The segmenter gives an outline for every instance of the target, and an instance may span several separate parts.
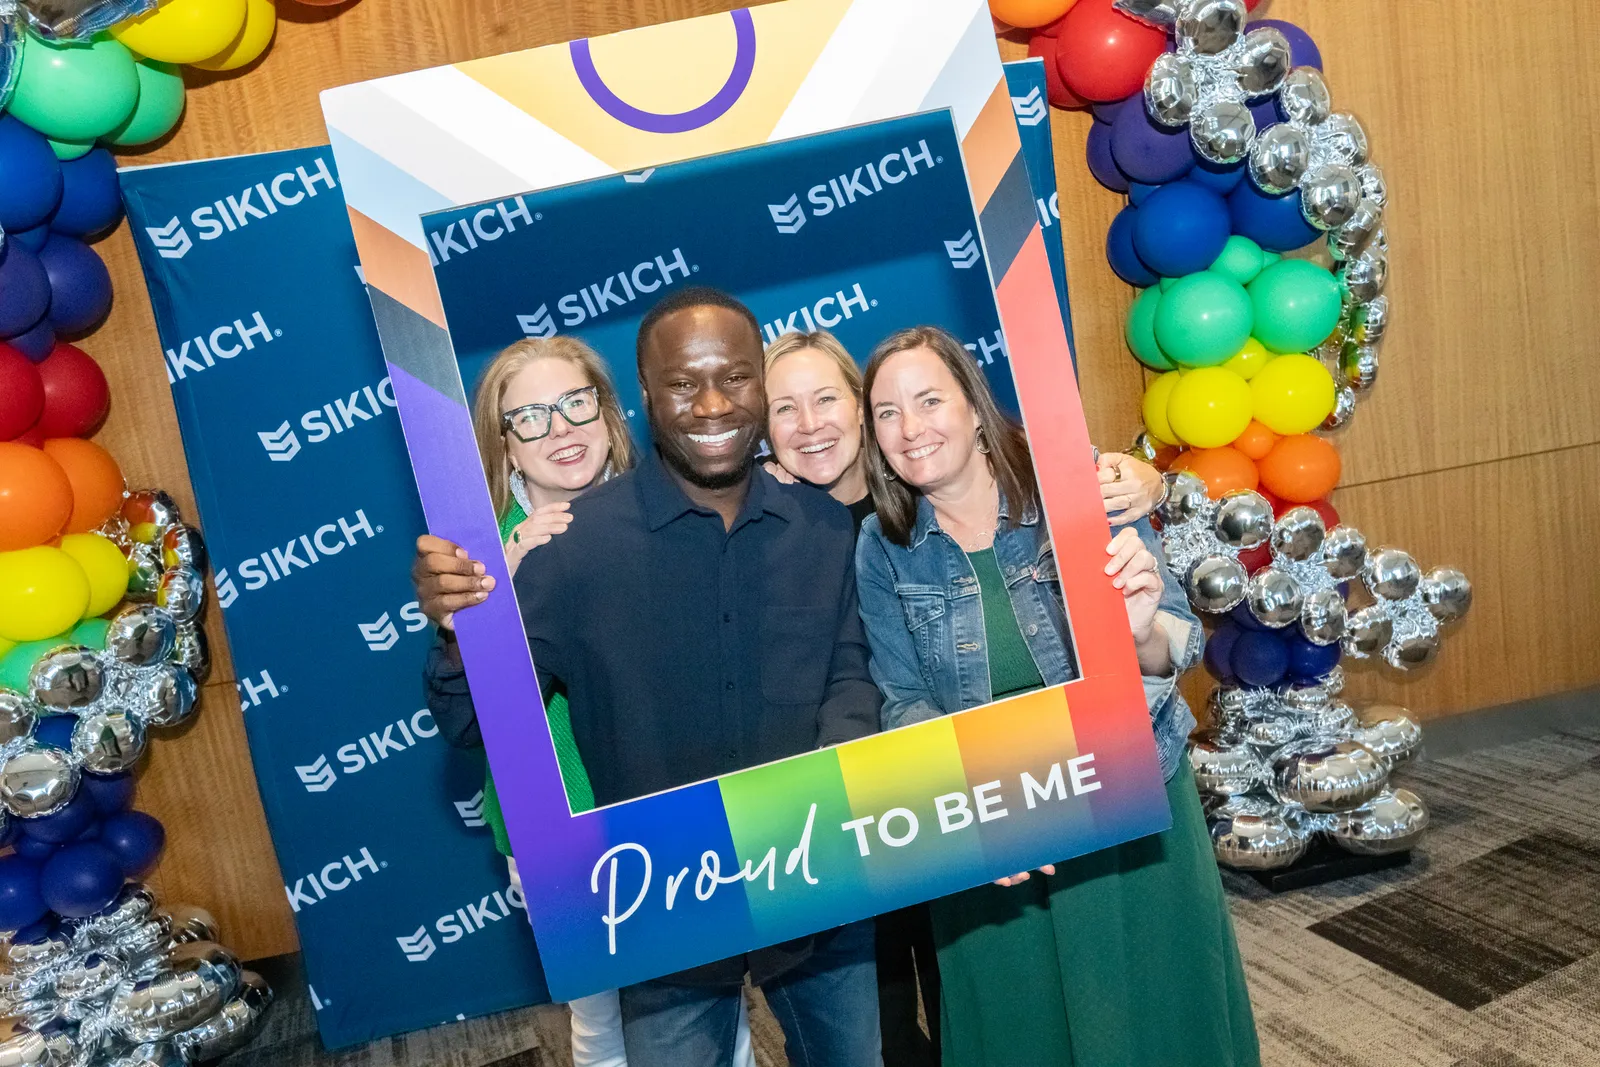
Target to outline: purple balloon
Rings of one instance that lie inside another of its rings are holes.
[[[1290,44],[1291,61],[1293,66],[1310,66],[1322,70],[1322,57],[1318,47],[1310,36],[1301,28],[1286,21],[1274,19],[1263,19],[1249,23],[1248,29],[1271,26],[1281,31]]]
[[[57,914],[71,918],[87,917],[104,909],[115,899],[124,881],[123,870],[115,854],[100,842],[85,842],[66,845],[42,866],[39,876],[40,892],[46,905]]]
[[[1233,234],[1250,238],[1266,250],[1283,253],[1300,248],[1321,237],[1321,232],[1304,219],[1298,189],[1282,197],[1272,197],[1260,191],[1251,180],[1241,181],[1227,199]]]
[[[108,313],[112,299],[112,288],[109,273],[100,257],[84,242],[62,234],[54,234],[37,256],[48,276],[51,294],[48,316],[57,333],[76,334],[89,330]]]
[[[1124,281],[1136,287],[1146,287],[1158,283],[1159,277],[1139,258],[1134,245],[1134,235],[1139,209],[1128,205],[1115,217],[1108,231],[1106,241],[1106,253],[1108,261],[1114,272]]]
[[[126,810],[131,803],[136,784],[134,776],[129,771],[107,776],[90,773],[82,776],[80,788],[88,794],[100,814],[107,815]]]
[[[39,841],[51,843],[62,843],[77,837],[95,820],[97,813],[92,800],[80,791],[66,805],[50,814],[27,820],[23,829],[27,836]]]
[[[127,811],[108,816],[103,822],[99,842],[116,856],[125,875],[130,878],[140,877],[153,868],[165,843],[165,829],[158,820],[144,812]]]
[[[1086,146],[1087,165],[1092,175],[1104,186],[1114,192],[1126,192],[1129,187],[1128,179],[1115,165],[1111,151],[1112,126],[1102,123],[1095,123],[1088,134]]]
[[[19,930],[45,917],[48,907],[41,894],[41,867],[38,862],[19,856],[0,857],[0,930]]]
[[[1250,611],[1247,603],[1241,603],[1230,611],[1228,617],[1243,630],[1257,631],[1266,629],[1265,624],[1261,623]]]
[[[1102,124],[1113,124],[1123,105],[1137,98],[1142,100],[1142,91],[1120,100],[1090,103],[1090,107],[1095,121]]]
[[[18,243],[8,240],[0,250],[0,336],[15,336],[29,331],[43,318],[50,305],[51,290],[49,277],[35,253]]]
[[[1170,128],[1162,126],[1149,117],[1141,103],[1128,105],[1120,110],[1112,127],[1111,149],[1114,163],[1129,179],[1149,184],[1158,184],[1172,181],[1184,175],[1193,164],[1194,156],[1190,148],[1190,138],[1186,127]]]
[[[23,333],[6,339],[5,342],[20,351],[32,362],[39,363],[48,357],[53,350],[56,343],[55,331],[47,318],[41,318],[39,322]]]
[[[1338,642],[1326,645],[1318,645],[1305,638],[1296,627],[1291,627],[1289,646],[1289,673],[1297,681],[1304,683],[1313,682],[1329,672],[1338,664],[1341,656],[1341,649]]]

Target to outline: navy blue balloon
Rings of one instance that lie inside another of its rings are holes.
[[[80,789],[87,793],[100,814],[109,814],[126,810],[131,803],[136,784],[134,776],[128,771],[108,776],[89,774],[82,775]]]
[[[99,842],[116,856],[125,875],[130,878],[139,878],[153,868],[165,843],[165,829],[158,820],[144,812],[126,811],[106,817],[101,827]]]
[[[1209,672],[1221,682],[1226,685],[1236,684],[1237,678],[1233,673],[1231,663],[1232,651],[1242,631],[1226,619],[1214,631],[1207,640],[1205,648],[1204,661]]]
[[[51,293],[48,317],[58,333],[73,334],[87,331],[100,321],[110,309],[112,298],[111,280],[107,269],[97,253],[81,240],[61,234],[54,234],[39,253],[39,260],[48,275]]]
[[[97,840],[101,837],[102,828],[98,811],[83,831],[72,840],[79,841]]]
[[[48,240],[51,233],[51,227],[47,224],[42,224],[29,230],[6,232],[6,241],[15,241],[34,252],[39,251]]]
[[[41,842],[58,843],[70,841],[80,835],[97,817],[97,812],[91,799],[80,791],[64,806],[50,814],[27,820],[24,829],[26,835]]]
[[[49,909],[41,893],[41,866],[37,861],[18,856],[0,857],[0,930],[20,930],[39,921]]]
[[[1186,127],[1170,128],[1162,126],[1149,117],[1140,97],[1138,103],[1131,103],[1119,110],[1112,128],[1111,148],[1114,163],[1129,179],[1150,184],[1158,184],[1176,180],[1189,170],[1194,160]]]
[[[0,117],[0,226],[7,232],[31,229],[48,221],[61,198],[62,180],[60,165],[46,138],[9,114]]]
[[[71,918],[87,917],[104,909],[115,899],[124,881],[122,868],[115,854],[101,843],[87,842],[66,845],[43,865],[39,874],[40,892],[45,904],[57,914]]]
[[[41,918],[17,930],[12,937],[13,944],[30,944],[42,941],[58,930],[60,924],[58,919],[52,914],[47,911]]]
[[[122,207],[115,159],[107,149],[100,147],[75,160],[61,163],[62,187],[60,203],[49,227],[54,231],[80,237],[98,234],[114,226],[121,219]]]
[[[1160,185],[1129,181],[1127,193],[1130,204],[1137,207],[1141,205],[1151,194],[1161,187]]]
[[[1250,611],[1247,603],[1242,602],[1230,611],[1227,617],[1243,629],[1255,631],[1268,629]]]
[[[78,721],[77,717],[72,715],[51,715],[38,720],[34,733],[34,739],[44,745],[63,750],[70,750],[73,731]]]
[[[1274,19],[1265,19],[1249,23],[1249,29],[1267,26],[1275,27],[1283,33],[1290,45],[1291,62],[1293,66],[1310,66],[1321,70],[1323,61],[1320,50],[1311,37],[1303,29],[1286,21]]]
[[[1260,687],[1274,686],[1283,680],[1289,668],[1289,657],[1286,645],[1278,633],[1265,630],[1243,631],[1233,646],[1230,659],[1234,674],[1246,685]]]
[[[1130,101],[1138,99],[1142,107],[1143,94],[1140,92],[1128,97],[1113,101],[1091,103],[1090,107],[1095,121],[1101,124],[1113,124],[1121,108]]]
[[[1128,178],[1116,167],[1111,150],[1112,129],[1109,125],[1095,122],[1088,135],[1086,145],[1086,161],[1092,176],[1105,187],[1115,192],[1127,192],[1129,187]]]
[[[16,242],[6,241],[0,249],[0,337],[22,334],[31,329],[43,318],[49,307],[51,296],[50,280],[40,261],[34,252]]]
[[[1248,104],[1252,114],[1258,133],[1283,121],[1283,114],[1277,104],[1277,99],[1276,95],[1264,97]]]
[[[1165,277],[1180,277],[1206,269],[1222,252],[1231,232],[1227,205],[1221,196],[1192,182],[1183,181],[1166,185],[1150,194],[1139,208],[1133,234],[1133,244],[1139,258],[1152,270]]]
[[[47,318],[43,318],[27,331],[5,340],[5,342],[24,354],[31,362],[40,363],[51,354],[56,343],[55,331]]]
[[[1242,160],[1237,163],[1225,166],[1197,157],[1195,164],[1186,176],[1185,180],[1192,182],[1225,197],[1245,178],[1246,162]]]
[[[1240,182],[1227,199],[1233,233],[1253,240],[1264,249],[1281,253],[1301,248],[1319,237],[1322,233],[1306,221],[1302,213],[1300,195],[1297,190],[1282,197],[1271,197],[1257,189],[1252,181],[1247,180]]]
[[[44,841],[33,838],[24,833],[14,842],[14,847],[17,854],[26,858],[42,861],[52,856],[59,846],[56,842]]]
[[[1140,258],[1135,249],[1134,236],[1140,209],[1128,205],[1115,217],[1108,231],[1106,241],[1106,256],[1113,270],[1124,282],[1137,287],[1147,287],[1158,282],[1159,278]]]
[[[1320,678],[1334,668],[1339,662],[1341,654],[1340,646],[1337,642],[1327,645],[1319,645],[1308,640],[1298,632],[1298,627],[1291,627],[1289,646],[1289,672],[1297,681],[1310,682]]]

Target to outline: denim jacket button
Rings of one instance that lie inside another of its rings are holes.
[[[1031,637],[1037,635],[1039,628],[1037,624],[1030,624],[1027,629],[1027,635]]]

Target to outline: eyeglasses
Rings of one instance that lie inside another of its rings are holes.
[[[591,385],[572,390],[558,397],[553,404],[529,404],[504,413],[502,417],[502,429],[512,433],[521,441],[529,444],[548,436],[553,426],[553,413],[559,412],[569,425],[576,427],[590,423],[601,417],[602,412],[595,387]]]

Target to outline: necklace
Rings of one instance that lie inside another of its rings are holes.
[[[978,552],[992,547],[998,522],[998,498],[987,522],[971,524],[951,516],[940,516],[941,526],[957,543],[966,552]]]

